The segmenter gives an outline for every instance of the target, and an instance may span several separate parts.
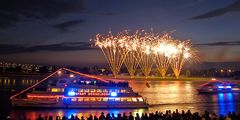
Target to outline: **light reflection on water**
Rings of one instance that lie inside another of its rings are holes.
[[[78,117],[85,116],[89,116],[89,114],[95,115],[99,116],[102,112],[109,113],[114,113],[116,114],[126,112],[127,116],[132,111],[134,115],[137,111],[141,116],[141,113],[146,112],[150,112],[172,110],[178,109],[181,110],[187,110],[189,109],[194,112],[197,111],[202,113],[206,110],[220,114],[225,114],[229,112],[235,111],[240,112],[240,93],[230,93],[208,94],[200,94],[195,90],[199,85],[204,83],[208,81],[180,81],[182,80],[174,81],[149,81],[145,81],[131,81],[130,84],[132,86],[133,90],[137,92],[145,98],[147,98],[148,103],[152,106],[148,109],[57,109],[51,110],[53,109],[33,110],[12,110],[11,114],[14,118],[14,116],[25,115],[30,118],[37,118],[38,114],[42,114],[43,116],[47,115],[58,116],[64,116],[62,115],[70,116],[71,114],[78,115]],[[35,79],[20,79],[16,78],[12,79],[6,78],[0,78],[0,86],[7,88],[16,89],[16,87],[25,87],[33,84],[38,81]],[[145,84],[148,82],[150,87]]]
[[[218,93],[218,108],[219,106],[218,111],[219,109],[218,113],[221,114],[226,114],[226,113],[235,111],[235,104],[234,97],[233,93]]]
[[[56,118],[56,116],[66,116],[70,118],[71,115],[78,116],[79,118],[83,116],[86,117],[88,117],[91,113],[94,117],[94,115],[99,116],[101,115],[101,112],[104,112],[105,114],[110,113],[110,114],[114,113],[115,117],[117,117],[117,114],[121,113],[122,115],[125,111],[126,115],[129,115],[129,112],[132,112],[133,115],[137,115],[135,114],[138,113],[141,115],[141,114],[146,112],[146,110],[144,109],[94,109],[96,110],[90,109],[92,110],[84,109],[57,109],[49,110],[51,109],[47,109],[43,110],[16,110],[11,113],[12,118],[16,118],[20,116],[27,116],[27,118],[36,119],[40,113],[43,117],[46,116],[54,116],[52,117]]]
[[[12,90],[18,90],[23,89],[34,84],[38,82],[38,80],[37,79],[33,79],[28,77],[29,78],[24,78],[20,77],[14,78],[4,77],[0,77],[0,90],[6,91],[7,90],[11,91]]]

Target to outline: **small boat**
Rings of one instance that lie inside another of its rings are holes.
[[[240,92],[240,85],[235,84],[233,83],[220,81],[220,80],[213,79],[208,82],[199,86],[199,88],[197,88],[197,91],[200,93],[227,93]]]
[[[132,90],[132,89],[127,82],[123,82],[111,81],[95,76],[85,74],[65,68],[62,68],[57,71],[42,80],[36,84],[14,95],[10,98],[12,105],[16,107],[22,107],[45,108],[148,108],[148,105],[145,99],[140,95]]]

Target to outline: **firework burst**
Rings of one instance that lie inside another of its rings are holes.
[[[107,35],[103,35],[97,34],[95,40],[95,45],[99,47],[102,51],[107,61],[115,78],[117,76],[120,70],[123,63],[124,63],[128,71],[130,76],[133,77],[138,67],[141,69],[143,74],[147,77],[150,75],[152,68],[155,63],[158,70],[163,78],[165,78],[166,74],[170,65],[176,78],[178,78],[184,65],[188,61],[192,61],[196,60],[197,56],[197,51],[193,49],[190,40],[182,41],[178,40],[171,37],[169,33],[166,33],[162,35],[156,34],[152,32],[146,32],[143,30],[134,32],[130,34],[129,31],[125,31],[113,36],[111,30]]]
[[[188,40],[185,41],[176,41],[175,46],[176,50],[174,54],[172,55],[171,66],[174,74],[176,78],[179,78],[181,71],[183,67],[187,60],[188,61],[197,61],[197,51],[190,47],[192,46],[190,41]]]

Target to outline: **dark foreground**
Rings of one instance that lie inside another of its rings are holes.
[[[197,113],[199,112],[195,112],[193,113],[189,110],[185,112],[183,109],[180,113],[177,108],[176,111],[167,110],[165,113],[156,111],[155,113],[142,113],[142,115],[139,115],[137,112],[134,116],[131,111],[128,115],[125,113],[121,114],[107,113],[106,115],[102,112],[100,116],[89,114],[89,116],[85,118],[82,116],[72,115],[68,117],[66,116],[56,116],[56,118],[55,118],[52,116],[43,116],[40,114],[39,114],[37,119],[35,120],[240,120],[240,113],[232,112],[230,112],[226,115],[218,115],[214,113],[210,113],[207,111],[206,111],[202,114]],[[30,120],[32,119],[25,117],[27,116],[19,116],[18,120]],[[9,116],[5,118],[7,119],[5,120],[14,120]]]

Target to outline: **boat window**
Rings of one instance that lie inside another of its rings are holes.
[[[109,101],[114,101],[114,98],[109,98]]]
[[[89,101],[89,98],[84,98],[84,101]]]
[[[120,98],[115,98],[115,101],[120,101]]]
[[[132,98],[132,101],[137,102],[137,99],[136,98]]]
[[[127,91],[123,89],[122,88],[121,93],[125,93]]]
[[[78,98],[78,101],[83,101],[83,98]]]
[[[96,101],[102,101],[102,98],[96,98]]]
[[[103,101],[108,101],[108,98],[103,98]]]
[[[92,97],[91,99],[90,97],[90,101],[96,101],[95,98]]]
[[[58,88],[53,88],[52,87],[51,92],[60,92],[60,89]]]
[[[131,98],[127,98],[127,101],[132,101],[132,99]]]
[[[70,100],[74,101],[77,101],[77,98],[73,98]]]
[[[107,89],[103,89],[103,92],[108,92],[108,90]]]
[[[143,98],[138,98],[138,100],[142,102],[143,100]]]
[[[101,89],[97,89],[97,92],[102,92],[102,90]]]
[[[121,101],[127,101],[127,98],[121,98]]]

